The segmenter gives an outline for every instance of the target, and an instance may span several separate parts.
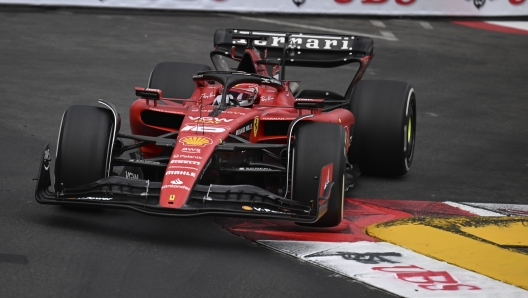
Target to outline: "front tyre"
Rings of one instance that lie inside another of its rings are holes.
[[[99,107],[78,105],[69,107],[64,114],[60,128],[55,166],[55,191],[59,192],[66,188],[72,188],[78,186],[85,185],[103,178],[107,176],[110,163],[111,146],[113,142],[113,134],[114,124],[112,112],[107,109]]]
[[[331,123],[307,122],[300,123],[295,134],[295,143],[292,161],[293,159],[292,199],[303,203],[310,206],[313,202],[317,203],[319,186],[318,180],[325,177],[320,177],[322,168],[328,164],[333,163],[332,179],[334,183],[329,200],[327,212],[316,222],[312,224],[302,224],[315,227],[331,227],[339,225],[343,217],[344,191],[344,178],[346,162],[346,134],[344,128],[339,125]]]
[[[410,169],[414,156],[416,132],[416,96],[414,90],[408,83],[395,81],[373,80],[365,80],[357,83],[351,95],[350,102],[350,109],[356,120],[354,125],[352,142],[348,157],[350,162],[359,164],[359,168],[363,174],[386,176],[397,176],[406,174]]]

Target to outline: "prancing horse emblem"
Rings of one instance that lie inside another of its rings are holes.
[[[258,116],[254,118],[253,127],[254,138],[255,137],[256,137],[258,132],[259,118]]]

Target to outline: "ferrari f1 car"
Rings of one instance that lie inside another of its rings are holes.
[[[175,216],[221,215],[289,220],[300,224],[322,227],[337,226],[342,220],[345,189],[354,184],[360,173],[376,175],[403,175],[409,171],[413,159],[416,133],[416,100],[413,88],[404,82],[361,79],[373,56],[373,40],[367,37],[225,29],[215,31],[213,49],[210,54],[215,70],[205,65],[174,62],[159,63],[152,71],[147,87],[135,88],[138,98],[130,107],[130,134],[120,133],[120,115],[111,103],[99,99],[100,106],[71,106],[65,111],[60,128],[53,176],[50,169],[51,157],[49,145],[44,148],[36,190],[36,198],[39,203],[76,206],[126,208],[152,215]],[[299,83],[285,79],[286,66],[331,68],[359,62],[359,67],[344,95],[325,90],[301,89]]]

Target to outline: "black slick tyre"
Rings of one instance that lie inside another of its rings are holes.
[[[414,90],[408,83],[395,81],[371,80],[357,82],[351,95],[350,102],[350,109],[356,120],[353,131],[353,137],[348,157],[350,163],[357,163],[362,173],[368,175],[397,176],[406,174],[410,169],[414,155],[416,131],[416,98]]]
[[[55,167],[55,190],[59,192],[66,188],[71,188],[91,183],[108,176],[107,170],[110,162],[110,156],[111,146],[113,142],[113,116],[111,111],[100,107],[76,105],[68,108],[63,116],[59,134]]]
[[[210,70],[212,69],[208,66],[200,64],[177,62],[163,62],[156,65],[152,72],[149,80],[148,87],[154,89],[160,89],[162,92],[162,96],[166,98],[190,98],[195,90],[196,86],[193,80],[192,76],[198,72]]]
[[[295,139],[292,169],[293,169],[292,192],[292,199],[299,201],[307,205],[317,201],[319,186],[319,182],[322,167],[323,167],[333,162],[333,168],[332,179],[334,183],[329,200],[327,212],[316,222],[312,224],[301,224],[316,227],[330,227],[337,226],[341,221],[343,217],[344,191],[344,178],[346,162],[346,154],[345,150],[346,134],[342,126],[331,123],[307,122],[299,124],[295,134]]]

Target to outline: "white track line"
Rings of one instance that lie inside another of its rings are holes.
[[[432,25],[430,23],[426,22],[422,22],[424,21],[420,22],[419,22],[421,26],[425,29],[430,30],[434,29]]]
[[[478,208],[481,208],[489,211],[501,213],[505,215],[514,216],[528,216],[528,205],[514,204],[480,203],[474,203],[464,202],[463,204]]]
[[[216,14],[222,16],[227,16],[245,20],[258,22],[275,24],[279,25],[295,27],[304,29],[324,31],[333,33],[337,34],[348,35],[363,36],[378,39],[393,41],[399,41],[391,32],[381,32],[382,34],[381,36],[352,31],[343,30],[324,27],[319,26],[307,25],[302,24],[283,21],[260,18],[240,16],[236,16],[225,14]]]
[[[486,23],[492,24],[500,26],[512,28],[522,30],[528,31],[528,22],[524,21],[487,21]]]
[[[397,40],[397,39],[393,33],[389,31],[380,31],[381,34],[389,40]]]
[[[381,28],[386,28],[385,24],[381,21],[376,20],[372,20],[370,21],[373,26]]]
[[[490,211],[483,209],[466,205],[454,202],[448,201],[443,203],[466,211],[480,216],[504,216],[504,214],[499,213]]]

